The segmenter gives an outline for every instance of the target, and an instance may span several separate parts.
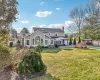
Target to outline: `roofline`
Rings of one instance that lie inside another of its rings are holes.
[[[44,34],[42,35],[46,35],[44,33],[40,31],[39,30],[35,31],[36,32],[40,32]],[[25,37],[32,35],[32,34],[35,32],[32,33],[28,34],[30,35],[24,36]]]

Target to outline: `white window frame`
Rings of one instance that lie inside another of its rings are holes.
[[[47,45],[49,44],[49,40],[45,39],[45,45]],[[47,44],[46,43],[47,40]]]
[[[50,43],[51,45],[55,44],[54,43],[54,40],[52,39],[51,38]],[[51,43],[52,42],[53,40],[53,43]]]

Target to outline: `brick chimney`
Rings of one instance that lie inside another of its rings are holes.
[[[62,29],[64,33],[64,25],[62,28]]]

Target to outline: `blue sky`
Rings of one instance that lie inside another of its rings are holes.
[[[34,27],[41,27],[56,28],[62,28],[60,27],[65,26],[65,32],[68,33],[69,33],[69,29],[67,29],[69,25],[73,23],[69,17],[69,14],[72,9],[78,6],[83,5],[83,6],[87,4],[86,3],[89,1],[87,0],[17,0],[19,4],[17,8],[18,9],[19,15],[16,17],[18,17],[17,22],[13,23],[13,28],[15,28],[18,32],[24,27],[28,28],[31,32],[33,26]],[[73,32],[77,30],[75,28],[71,28],[72,32]]]

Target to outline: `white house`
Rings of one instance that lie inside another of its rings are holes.
[[[34,47],[38,45],[39,44],[40,44],[45,47],[57,45],[60,46],[65,45],[67,38],[65,37],[64,30],[64,26],[62,29],[58,28],[39,28],[35,27],[34,26],[33,31],[32,33],[27,33],[29,32],[25,33],[25,30],[23,30],[18,34],[16,42],[17,41],[19,40],[21,45],[23,45],[25,47]],[[16,43],[17,45],[17,42]]]
[[[46,47],[50,46],[59,45],[60,46],[61,45],[65,45],[65,41],[66,39],[64,33],[65,32],[61,29],[57,28],[35,28],[37,27],[33,28],[33,32],[30,34],[25,36],[24,39],[24,46],[31,47],[31,46],[35,47],[36,46],[40,43],[42,46]]]

